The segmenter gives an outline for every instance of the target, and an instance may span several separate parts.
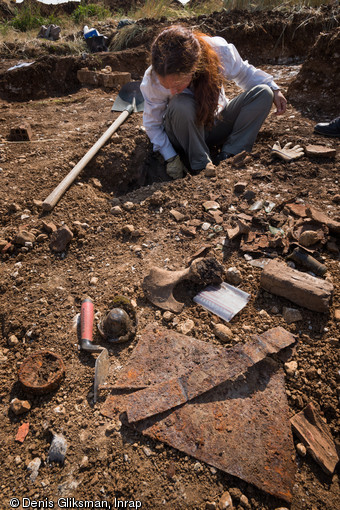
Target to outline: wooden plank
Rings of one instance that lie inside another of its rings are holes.
[[[282,262],[271,260],[265,267],[262,272],[260,284],[263,289],[271,293],[285,298],[299,305],[311,310],[319,312],[328,312],[333,290],[333,285],[328,281],[317,278],[310,275],[291,268]]]

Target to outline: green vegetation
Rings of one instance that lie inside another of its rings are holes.
[[[60,24],[60,19],[56,17],[52,14],[46,18],[42,16],[40,10],[40,6],[35,4],[27,4],[20,8],[15,8],[15,15],[12,20],[11,20],[5,24],[12,27],[17,30],[23,32],[37,28],[41,27],[41,25],[52,24]]]
[[[98,20],[103,20],[112,16],[109,10],[103,6],[99,4],[80,4],[74,12],[73,11],[72,18],[76,24],[82,24],[87,21],[94,18]]]
[[[171,0],[146,0],[142,2],[136,2],[138,6],[131,9],[127,14],[120,10],[110,11],[101,0],[82,0],[70,16],[66,14],[53,5],[49,11],[45,5],[25,0],[22,4],[11,5],[12,16],[8,15],[0,21],[0,43],[8,53],[15,52],[15,48],[20,46],[27,55],[31,49],[33,55],[40,49],[49,53],[72,54],[79,54],[87,48],[82,33],[85,24],[100,30],[100,22],[104,20],[114,28],[121,19],[128,18],[134,20],[139,20],[147,18],[156,19],[164,18],[173,21],[180,18],[192,16],[208,15],[216,11],[238,9],[251,11],[268,9],[284,11],[290,16],[297,12],[311,8],[318,8],[322,5],[328,4],[332,5],[334,11],[340,8],[331,0],[269,0],[198,0],[189,2],[185,5],[177,4]],[[147,24],[140,23],[129,25],[116,32],[110,43],[110,50],[117,51],[130,46],[133,40],[139,39],[147,29]],[[58,24],[62,29],[60,41],[52,42],[36,38],[41,25]],[[46,12],[52,13],[46,17]]]

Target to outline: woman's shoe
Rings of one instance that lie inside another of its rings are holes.
[[[314,132],[325,136],[336,137],[340,137],[340,117],[338,117],[327,123],[318,123],[314,128]]]

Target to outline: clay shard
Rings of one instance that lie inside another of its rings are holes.
[[[311,206],[308,206],[306,210],[308,216],[315,221],[325,225],[328,227],[331,232],[333,232],[338,235],[340,234],[340,222],[335,220],[334,220],[324,213]]]
[[[283,328],[278,327],[270,330],[261,335],[254,335],[247,344],[236,344],[234,348],[221,351],[218,356],[212,358],[198,367],[176,378],[149,387],[127,397],[127,416],[129,422],[135,422],[171,409],[188,401],[206,392],[227,380],[231,381],[243,374],[252,366],[262,360],[269,354],[275,353],[295,342],[294,336]]]
[[[236,227],[227,229],[227,234],[229,239],[232,240],[240,235],[245,234],[249,232],[251,227],[250,226],[247,222],[241,219],[237,219],[237,225]]]
[[[291,418],[291,423],[294,431],[306,447],[308,452],[321,467],[326,474],[332,475],[339,460],[339,457],[332,437],[329,428],[317,412],[313,404],[309,403],[302,411]]]
[[[327,158],[329,157],[334,158],[336,155],[336,149],[324,146],[318,145],[307,145],[305,149],[306,155],[310,156],[319,157],[323,157]]]
[[[262,273],[260,283],[263,289],[273,294],[284,297],[297,304],[308,309],[319,312],[326,312],[328,311],[333,291],[333,285],[329,282],[291,268],[285,264],[275,260],[271,260],[265,267]]]

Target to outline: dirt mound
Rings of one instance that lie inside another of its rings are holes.
[[[79,89],[82,86],[77,78],[77,70],[86,67],[93,69],[103,68],[108,65],[115,71],[130,72],[134,80],[140,79],[147,65],[148,53],[142,48],[140,49],[130,50],[114,53],[104,53],[95,55],[91,55],[85,58],[72,56],[64,57],[48,56],[40,58],[29,66],[21,67],[0,74],[0,97],[7,100],[24,101],[28,99],[39,99],[52,96],[58,96],[71,93]]]
[[[48,57],[41,57],[38,61],[27,67],[20,67],[4,73],[0,76],[1,92],[1,96],[10,99],[21,101],[31,98],[39,99],[44,97],[62,94],[67,94],[76,90],[75,84],[77,80],[76,76],[77,70],[80,66],[73,57],[65,57],[61,58],[50,56]],[[47,75],[50,79],[46,80]]]
[[[291,84],[288,90],[288,94],[290,99],[293,104],[297,104],[304,105],[313,103],[316,107],[318,106],[328,112],[334,111],[334,105],[339,104],[340,98],[340,27],[327,33],[321,33],[296,78]]]
[[[296,61],[306,57],[308,50],[314,43],[320,32],[336,27],[340,21],[339,8],[324,7],[318,11],[306,9],[288,14],[283,12],[263,11],[252,12],[238,10],[215,12],[210,15],[204,15],[188,18],[181,18],[171,23],[167,18],[161,18],[157,24],[152,19],[141,19],[132,27],[126,29],[126,47],[136,47],[142,44],[149,48],[156,34],[165,27],[173,23],[179,23],[197,28],[210,35],[220,36],[236,46],[243,58],[250,59],[253,64],[258,65],[267,62]]]
[[[45,17],[48,17],[52,15],[68,14],[68,15],[72,14],[74,10],[76,10],[80,2],[72,1],[56,4],[46,4],[37,0],[25,0],[22,2],[17,4],[13,3],[18,10],[25,9],[29,5],[33,13],[35,11],[40,12],[40,14]]]

